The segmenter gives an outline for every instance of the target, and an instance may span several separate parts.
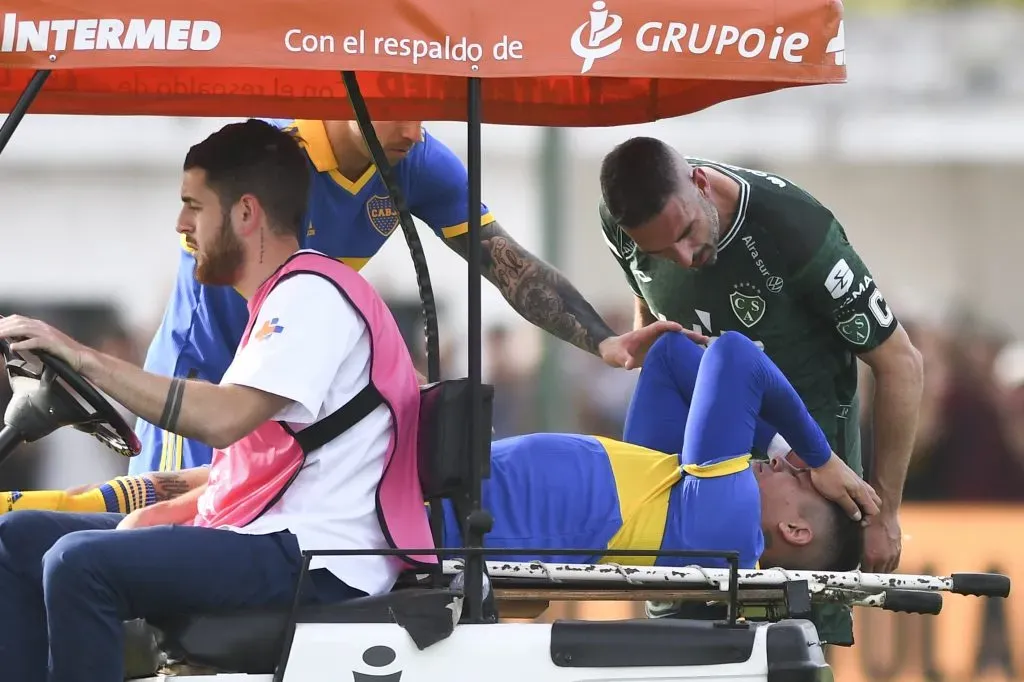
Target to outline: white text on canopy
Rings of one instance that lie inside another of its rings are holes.
[[[333,53],[341,52],[352,55],[364,55],[369,54],[406,59],[415,64],[428,60],[463,62],[474,64],[481,62],[487,53],[496,61],[523,59],[523,42],[504,36],[487,50],[482,44],[470,41],[465,37],[458,38],[447,36],[440,40],[428,40],[387,36],[369,36],[364,29],[355,34],[344,36],[306,32],[298,28],[291,28],[284,34],[285,49],[294,53]]]
[[[662,22],[652,21],[642,25],[636,35],[636,46],[640,51],[649,53],[653,52],[703,54],[713,51],[715,55],[722,55],[732,47],[740,57],[748,59],[756,58],[767,52],[768,58],[774,60],[781,58],[786,62],[801,63],[804,57],[801,53],[810,43],[809,35],[801,32],[794,32],[787,35],[784,27],[776,27],[770,40],[766,31],[759,28],[742,30],[734,26],[712,24],[702,28],[700,23]]]

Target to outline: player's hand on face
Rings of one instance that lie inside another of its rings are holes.
[[[0,318],[0,338],[8,340],[11,350],[15,352],[40,350],[45,351],[65,361],[76,371],[81,371],[86,347],[49,325],[41,321],[17,315]]]
[[[599,354],[603,361],[610,366],[630,370],[638,368],[642,365],[647,352],[662,334],[669,332],[682,333],[699,344],[705,345],[708,341],[708,337],[685,329],[678,323],[669,321],[656,321],[646,326],[618,336],[608,338],[599,345]]]
[[[825,465],[809,470],[812,483],[821,495],[838,504],[854,520],[867,524],[867,519],[880,513],[881,500],[876,491],[834,453]]]
[[[864,531],[864,550],[861,569],[866,572],[879,573],[892,573],[896,571],[900,561],[902,545],[902,533],[897,513],[885,512],[871,519]]]

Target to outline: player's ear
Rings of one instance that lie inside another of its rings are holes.
[[[704,169],[694,166],[691,173],[690,178],[695,189],[702,195],[707,196],[710,186],[710,182]]]
[[[805,520],[801,518],[792,521],[788,521],[779,522],[778,527],[779,533],[785,542],[793,546],[802,547],[810,544],[813,539],[813,531],[809,523]]]
[[[233,208],[234,224],[235,231],[239,233],[239,236],[247,236],[260,227],[258,218],[260,213],[258,200],[252,194],[243,194]]]

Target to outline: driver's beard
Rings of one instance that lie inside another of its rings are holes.
[[[196,255],[195,279],[202,284],[214,286],[232,286],[236,284],[244,259],[244,250],[243,245],[234,232],[230,213],[225,212],[222,222],[220,231],[214,242],[205,249],[200,249]]]

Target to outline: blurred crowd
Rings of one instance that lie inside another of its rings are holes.
[[[1024,502],[1024,342],[1013,339],[993,323],[958,314],[942,322],[903,321],[925,362],[925,386],[916,441],[905,491],[906,501],[986,502]],[[609,368],[596,358],[555,343],[559,359],[555,376],[545,375],[539,352],[523,350],[535,345],[537,330],[519,320],[483,329],[483,380],[495,386],[493,424],[495,438],[543,430],[572,431],[619,438],[638,373]],[[127,462],[80,433],[64,429],[37,443],[24,445],[0,467],[0,489],[70,486],[122,474]],[[117,312],[105,306],[66,307],[40,307],[24,312],[49,320],[82,341],[141,365],[152,329],[133,334],[119,321]],[[421,325],[416,302],[395,302],[392,306],[424,372]],[[861,425],[866,466],[870,467],[872,444],[870,411],[873,389],[870,371],[861,364]],[[632,327],[631,310],[602,310],[605,319],[620,333]],[[565,401],[560,423],[553,424],[544,393],[555,387]],[[448,377],[465,370],[451,347],[442,350],[442,374]],[[0,408],[5,407],[10,388],[5,381],[0,382]]]

